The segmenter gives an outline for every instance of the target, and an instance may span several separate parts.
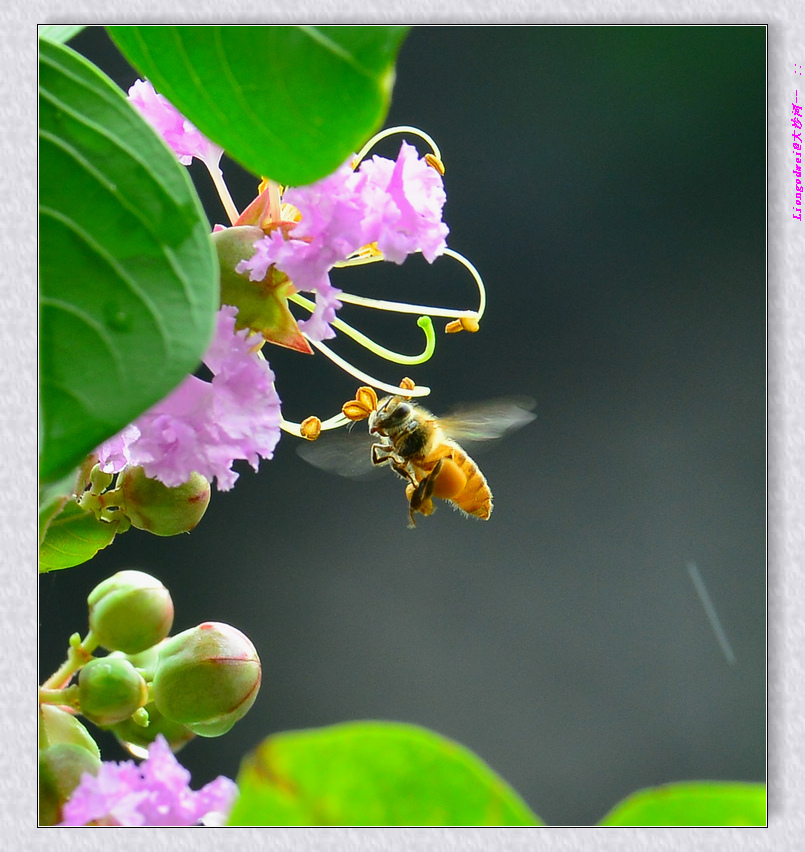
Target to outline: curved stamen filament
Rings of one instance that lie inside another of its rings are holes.
[[[335,318],[331,323],[333,327],[351,338],[378,356],[395,363],[409,365],[413,365],[423,363],[431,358],[435,349],[436,337],[430,317],[422,315],[417,322],[425,334],[426,340],[425,348],[421,354],[410,356],[395,352],[381,345],[339,318]],[[312,312],[315,307],[315,303],[296,293],[287,298]]]
[[[313,340],[306,336],[312,346],[317,349],[339,367],[365,384],[370,385],[393,395],[399,394],[400,387],[383,382],[358,369],[332,351],[329,347],[318,341]],[[430,387],[417,385],[406,392],[406,396],[421,397],[430,394]]]
[[[485,311],[486,303],[486,293],[482,278],[472,263],[462,255],[449,248],[444,248],[444,254],[456,260],[467,268],[477,284],[479,292],[479,307],[477,311],[474,315],[475,319],[480,320]],[[461,317],[461,314],[456,315]]]
[[[441,161],[441,156],[440,151],[434,140],[425,132],[415,127],[409,126],[395,126],[384,130],[376,134],[366,143],[353,161],[356,165],[363,160],[368,152],[381,140],[389,136],[399,133],[409,133],[418,136],[428,143],[436,157]]]
[[[343,292],[338,297],[339,301],[376,309],[404,313],[456,318],[460,317],[477,318],[479,314],[475,311],[458,311],[445,308],[439,308],[430,306],[414,305],[386,300],[379,300],[355,295]]]
[[[469,260],[459,253],[449,248],[444,248],[444,255],[452,258],[460,263],[468,270],[475,280],[479,293],[479,308],[475,311],[457,311],[453,309],[408,304],[387,300],[378,300],[351,294],[344,292],[338,297],[340,301],[372,308],[403,313],[414,313],[424,315],[454,318],[467,318],[479,321],[485,312],[486,302],[485,286],[481,277],[477,270]],[[345,261],[337,263],[337,267],[362,265],[385,259],[381,255],[358,255]]]

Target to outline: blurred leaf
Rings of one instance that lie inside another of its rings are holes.
[[[684,782],[665,785],[636,792],[619,803],[599,824],[609,826],[766,826],[766,787],[762,784],[723,782]]]
[[[381,126],[389,106],[396,56],[409,27],[359,26],[302,27],[288,26],[230,26],[146,27],[112,26],[107,30],[125,56],[182,114],[252,173],[294,185],[308,184],[333,172]]]
[[[218,265],[203,210],[186,171],[113,83],[74,51],[46,40],[40,40],[39,81],[40,153],[40,311],[41,477],[48,482],[78,466],[87,454],[172,390],[197,364],[212,335],[218,300]]]
[[[38,30],[39,38],[45,38],[51,41],[59,43],[65,43],[84,29],[85,25],[39,25]]]
[[[229,825],[446,825],[538,825],[542,824],[507,784],[467,748],[422,728],[399,723],[355,722],[314,730],[282,733],[269,737],[243,761],[237,781],[240,792]]]
[[[50,522],[39,550],[39,574],[74,566],[90,560],[97,552],[110,544],[115,536],[119,525],[119,521],[107,522],[101,521],[92,513],[80,508],[74,500],[69,500],[60,512]]]

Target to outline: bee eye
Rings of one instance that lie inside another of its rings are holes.
[[[402,422],[410,416],[412,412],[412,406],[406,402],[400,402],[392,412],[386,417],[386,421],[390,424],[397,424]]]

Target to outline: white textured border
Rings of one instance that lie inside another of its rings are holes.
[[[0,150],[5,173],[2,203],[3,274],[0,295],[3,320],[0,421],[2,471],[3,593],[0,603],[0,621],[4,630],[2,710],[5,756],[0,784],[0,820],[8,848],[32,849],[56,842],[65,850],[91,850],[147,844],[153,849],[268,847],[274,850],[409,850],[643,849],[795,849],[803,836],[805,720],[802,709],[805,696],[805,589],[802,560],[805,549],[805,390],[801,373],[805,359],[805,225],[789,218],[792,187],[788,112],[794,89],[793,63],[805,64],[805,12],[801,1],[648,3],[637,0],[608,0],[538,4],[528,1],[450,0],[446,2],[392,2],[370,6],[350,0],[256,4],[233,0],[224,5],[203,0],[170,4],[171,19],[163,2],[107,0],[101,9],[95,3],[24,3],[14,0],[0,11],[4,41],[0,82]],[[768,169],[769,281],[769,570],[770,820],[769,829],[412,829],[246,829],[201,833],[188,829],[144,829],[126,836],[75,829],[55,837],[35,827],[35,716],[28,704],[29,660],[36,646],[36,610],[34,512],[27,498],[32,485],[20,473],[35,467],[36,297],[36,187],[35,26],[40,23],[176,23],[176,8],[182,8],[178,21],[190,23],[438,23],[442,24],[635,23],[769,23]]]

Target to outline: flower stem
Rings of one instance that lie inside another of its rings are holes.
[[[79,696],[79,688],[77,684],[61,689],[52,689],[40,688],[38,698],[39,704],[51,704],[70,707],[74,709],[79,709],[80,705]]]
[[[65,662],[43,683],[42,689],[47,690],[62,689],[68,684],[73,675],[77,671],[92,658],[92,652],[98,647],[98,643],[90,630],[83,644],[78,633],[73,634],[70,638],[70,645]]]
[[[234,225],[238,218],[239,214],[226,184],[223,178],[223,174],[220,168],[210,166],[205,163],[207,165],[208,171],[229,219],[230,223]]]

